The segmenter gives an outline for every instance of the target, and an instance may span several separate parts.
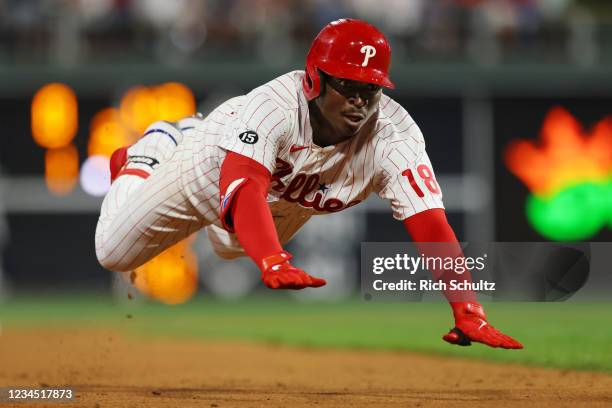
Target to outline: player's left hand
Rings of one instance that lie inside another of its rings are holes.
[[[455,320],[455,327],[443,336],[443,340],[453,344],[464,346],[470,346],[472,341],[482,343],[495,348],[499,347],[507,349],[522,349],[523,345],[511,337],[504,334],[492,326],[487,322],[485,313],[481,305],[474,302],[452,302],[451,305],[453,309]]]
[[[326,284],[325,280],[310,275],[301,269],[290,264],[288,260],[292,257],[288,252],[284,252],[265,258],[262,262],[262,280],[267,287],[273,289],[303,289],[307,287],[320,287]]]

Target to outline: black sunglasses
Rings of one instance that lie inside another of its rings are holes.
[[[364,99],[369,99],[374,96],[383,88],[379,85],[331,76],[321,71],[320,72],[322,77],[331,87],[344,96],[347,97],[353,96],[357,94]]]

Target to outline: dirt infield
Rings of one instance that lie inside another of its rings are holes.
[[[192,340],[147,339],[114,332],[88,329],[20,330],[6,328],[0,337],[0,386],[73,387],[78,396],[74,403],[46,404],[55,407],[71,406],[88,407],[250,407],[265,406],[294,407],[347,407],[376,406],[403,407],[407,406],[430,407],[466,405],[471,407],[492,406],[589,406],[612,406],[612,376],[593,373],[540,369],[428,356],[405,352],[392,352],[317,350],[260,344],[215,342]],[[28,402],[12,404],[17,407],[36,406]],[[12,405],[7,403],[0,403],[2,407]]]

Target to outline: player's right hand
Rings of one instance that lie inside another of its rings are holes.
[[[326,284],[326,280],[309,275],[304,271],[290,264],[289,260],[292,256],[284,251],[283,253],[270,256],[265,258],[262,262],[262,280],[267,287],[273,289],[302,289],[308,287],[320,287]]]

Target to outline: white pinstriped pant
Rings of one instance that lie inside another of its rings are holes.
[[[128,150],[130,155],[142,155],[159,158],[160,164],[147,179],[127,174],[116,179],[103,201],[95,237],[97,258],[101,265],[107,269],[120,272],[130,271],[142,265],[182,239],[207,226],[208,237],[216,254],[226,260],[246,255],[235,236],[222,229],[218,217],[219,196],[218,187],[219,179],[218,147],[213,146],[215,151],[204,154],[205,160],[195,162],[193,152],[197,150],[194,133],[185,130],[177,146],[168,143],[168,138],[157,139],[146,136]],[[276,214],[274,220],[282,245],[288,242],[309,218],[311,213],[283,200],[270,203],[272,212]]]
[[[190,202],[183,186],[181,163],[184,156],[180,142],[178,147],[166,147],[166,154],[171,153],[170,157],[156,168],[149,177],[145,179],[132,175],[123,175],[115,180],[104,199],[96,230],[96,255],[101,265],[107,269],[120,272],[133,270],[145,263],[166,249],[210,223],[210,221],[203,218]],[[142,148],[140,141],[134,148]],[[134,154],[132,147],[129,154]]]

